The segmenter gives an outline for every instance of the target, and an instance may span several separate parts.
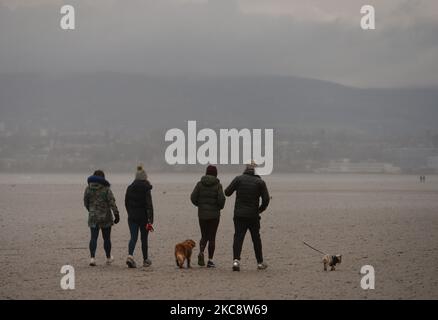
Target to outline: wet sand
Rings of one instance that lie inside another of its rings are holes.
[[[216,269],[199,268],[196,264],[189,270],[178,270],[174,263],[173,251],[175,243],[191,237],[198,243],[200,235],[196,210],[189,201],[190,192],[199,176],[182,174],[176,175],[150,174],[155,211],[155,232],[149,235],[150,255],[153,265],[149,268],[127,269],[125,264],[129,234],[123,202],[124,192],[131,179],[129,175],[108,175],[121,213],[121,222],[112,229],[114,265],[105,266],[102,239],[98,242],[97,267],[89,267],[87,214],[81,203],[86,175],[13,175],[1,174],[0,180],[0,299],[438,299],[438,176],[428,176],[426,184],[420,184],[417,176],[397,175],[275,175],[265,177],[273,199],[267,212],[263,214],[261,230],[265,260],[269,266],[267,270],[257,271],[249,232],[245,240],[240,273],[231,271],[233,230],[232,217],[234,197],[228,198],[219,226],[215,259]],[[336,271],[324,273],[320,255],[302,244],[302,239],[328,253],[343,253],[343,261]],[[372,265],[376,273],[375,290],[363,291],[360,286],[360,267],[367,264]],[[65,291],[60,288],[61,266],[71,264],[75,268],[76,290]],[[138,242],[135,254],[137,263],[141,265],[141,250]],[[232,176],[220,177],[225,188]]]

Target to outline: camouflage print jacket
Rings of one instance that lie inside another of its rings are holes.
[[[115,199],[113,194],[108,183],[104,180],[107,183],[97,182],[90,182],[89,178],[89,184],[86,188],[84,194],[84,204],[89,213],[88,222],[88,227],[96,227],[105,228],[110,227],[114,224],[113,221],[113,214],[118,216],[119,212],[116,204]]]

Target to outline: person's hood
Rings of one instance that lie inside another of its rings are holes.
[[[102,185],[104,184],[93,182],[89,183],[88,185],[91,190],[96,190],[106,188],[106,186]]]
[[[206,175],[201,178],[201,183],[206,186],[211,186],[219,183],[219,179],[216,177],[210,175]]]
[[[93,175],[89,177],[88,176],[87,182],[91,187],[91,184],[96,184],[108,187],[110,187],[110,183],[104,178],[100,176]]]
[[[147,190],[151,190],[153,187],[148,180],[134,180],[131,186],[135,188],[136,187],[146,187]]]

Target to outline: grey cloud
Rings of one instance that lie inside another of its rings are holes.
[[[371,87],[438,85],[437,41],[438,21],[432,10],[437,6],[427,1],[384,1],[368,1],[376,3],[377,19],[377,31],[364,31],[359,28],[360,15],[356,12],[349,14],[361,2],[331,1],[333,7],[327,7],[326,1],[306,1],[311,4],[304,7],[294,1],[254,1],[252,5],[249,1],[216,0],[207,2],[203,1],[154,0],[140,1],[70,1],[76,8],[77,29],[73,32],[59,30],[59,1],[31,1],[32,6],[19,6],[10,10],[11,4],[3,0],[0,4],[0,41],[3,45],[0,49],[0,72],[39,72],[52,73],[82,71],[103,71],[136,72],[157,75],[201,74],[214,75],[225,75],[276,74],[309,77],[333,81],[348,85]],[[298,10],[292,10],[294,2]]]

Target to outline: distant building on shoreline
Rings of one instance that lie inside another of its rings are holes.
[[[427,158],[427,167],[430,169],[436,171],[434,172],[438,172],[438,156],[431,156]]]
[[[405,147],[403,148],[393,148],[387,149],[383,151],[383,156],[385,160],[395,164],[396,166],[400,167],[403,172],[413,173],[418,172],[438,172],[438,166],[436,162],[438,157],[438,148],[420,147]]]
[[[330,161],[329,165],[325,168],[320,168],[315,170],[316,173],[384,173],[393,174],[400,173],[401,169],[392,165],[393,164],[388,163],[369,161],[352,162],[348,159],[344,159],[339,161]]]

